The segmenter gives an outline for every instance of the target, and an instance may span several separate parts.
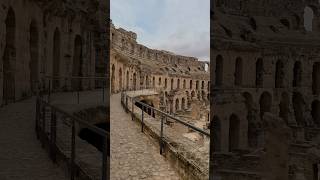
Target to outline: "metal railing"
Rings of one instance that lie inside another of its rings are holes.
[[[80,102],[80,92],[85,90],[88,89],[101,89],[101,96],[102,102],[105,102],[105,92],[107,85],[107,78],[105,77],[85,77],[75,76],[71,77],[61,76],[46,76],[44,77],[44,81],[42,84],[42,92],[46,92],[47,94],[47,101],[50,102],[51,98],[51,94],[55,92],[62,91],[75,92],[75,95],[77,100],[77,104],[81,103]]]
[[[137,104],[141,105],[141,132],[145,131],[144,130],[145,123],[144,122],[144,113],[145,115],[144,109],[151,110],[151,112],[158,112],[161,118],[160,131],[160,154],[164,153],[163,152],[164,144],[164,122],[167,122],[169,118],[175,121],[205,136],[210,138],[210,133],[202,129],[197,127],[169,114],[149,105],[144,103],[137,100],[133,97],[128,96],[125,92],[121,92],[121,103],[124,108],[125,108],[127,112],[131,112],[131,116],[133,121],[134,119],[134,106]],[[131,104],[129,104],[129,99],[131,102]],[[131,105],[131,107],[128,106]]]
[[[101,137],[102,141],[102,160],[101,179],[104,180],[110,179],[110,132],[107,131],[92,125],[79,117],[73,115],[61,109],[54,105],[50,104],[51,94],[56,91],[52,91],[52,84],[55,80],[60,79],[69,80],[78,80],[74,82],[82,80],[93,80],[103,82],[101,83],[102,93],[102,101],[105,101],[105,87],[107,78],[103,77],[51,77],[47,76],[46,78],[48,83],[47,86],[45,84],[37,97],[36,108],[35,129],[37,137],[41,142],[43,148],[47,143],[49,146],[49,155],[53,162],[56,162],[56,159],[59,149],[57,142],[57,125],[58,121],[70,128],[71,132],[71,155],[70,159],[67,158],[69,162],[67,163],[70,171],[70,179],[74,180],[76,175],[82,167],[78,167],[76,163],[76,125],[86,128]],[[80,92],[82,89],[78,86],[80,88],[70,88],[69,91],[77,91],[77,102],[79,105]],[[66,154],[63,155],[67,156]]]

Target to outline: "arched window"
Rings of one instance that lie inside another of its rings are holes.
[[[279,117],[280,117],[287,123],[288,123],[289,109],[289,98],[288,94],[284,92],[283,94],[282,92],[281,100],[279,106],[280,111],[279,113]]]
[[[76,77],[77,76],[83,77],[83,57],[82,53],[83,43],[82,39],[80,35],[76,35],[74,42],[74,51],[73,64],[72,75]],[[81,88],[82,84],[81,80],[77,79],[74,79],[72,84],[73,90],[77,90],[75,89]]]
[[[280,60],[278,60],[276,64],[275,80],[275,88],[281,88],[285,85],[283,85],[284,81],[284,65],[282,61]]]
[[[177,97],[176,101],[175,106],[176,111],[179,111],[180,110],[179,99]]]
[[[159,80],[158,85],[161,86],[161,77],[159,77]]]
[[[256,63],[256,82],[255,80],[256,87],[262,87],[263,85],[263,70],[264,72],[263,68],[264,70],[263,65],[263,60],[260,58],[259,58]]]
[[[306,31],[313,31],[313,25],[314,13],[312,8],[308,6],[306,8],[305,6],[304,13],[304,27]]]
[[[267,92],[263,92],[261,96],[260,97],[260,102],[259,100],[260,108],[260,117],[262,118],[265,112],[271,112],[272,101],[271,97],[272,98],[270,94]]]
[[[230,117],[229,122],[230,122],[229,131],[229,151],[231,152],[239,148],[239,144],[240,130],[240,121],[238,117],[234,114],[233,113]]]
[[[302,76],[302,68],[301,63],[302,62],[299,61],[295,62],[293,72],[293,87],[297,87],[301,86]]]
[[[305,109],[305,105],[303,97],[300,93],[294,92],[292,97],[292,101],[293,105],[294,113],[296,121],[299,126],[303,126],[305,125],[304,116],[303,118],[303,113]]]
[[[202,81],[201,89],[204,89],[205,84],[204,83],[206,82]]]
[[[199,81],[197,79],[196,84],[196,88],[198,91],[199,87]]]
[[[183,83],[183,89],[187,88],[186,87],[186,80],[184,78]]]
[[[127,71],[126,76],[126,86],[128,87],[126,87],[128,91],[129,87],[129,71]]]
[[[173,90],[174,79],[172,77],[171,82],[171,90]]]
[[[190,81],[190,89],[192,89],[192,88],[193,83],[191,79]]]
[[[165,88],[167,88],[167,78],[165,78]]]
[[[177,82],[177,89],[180,89],[180,79],[178,79]]]

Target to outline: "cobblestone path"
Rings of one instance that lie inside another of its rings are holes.
[[[159,155],[159,148],[157,148],[145,134],[141,133],[141,127],[134,122],[131,121],[131,116],[125,112],[121,105],[120,99],[120,94],[116,94],[111,96],[110,102],[111,114],[111,180],[137,180],[141,179],[152,180],[179,180],[180,178],[163,156]]]
[[[37,140],[35,133],[34,123],[35,115],[35,98],[8,105],[0,108],[0,179],[3,180],[63,180],[67,178],[63,170],[51,161],[45,150],[41,148],[40,141]]]

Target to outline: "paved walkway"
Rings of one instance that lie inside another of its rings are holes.
[[[51,161],[46,151],[41,148],[40,141],[37,140],[35,133],[34,123],[35,115],[35,98],[8,105],[0,109],[0,179],[3,180],[63,180],[67,178],[63,170]]]
[[[145,134],[141,133],[141,127],[134,122],[131,121],[131,116],[125,112],[121,105],[120,99],[120,93],[115,95],[112,95],[110,99],[111,115],[110,122],[111,120],[111,180],[118,180],[142,179],[153,180],[178,180],[180,179],[177,174],[170,165],[168,161],[166,161],[164,157],[159,154],[159,150]]]

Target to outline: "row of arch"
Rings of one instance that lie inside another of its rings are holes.
[[[6,29],[6,36],[5,43],[6,41],[3,57],[3,98],[5,105],[9,102],[15,101],[16,81],[15,77],[17,72],[16,61],[16,18],[14,10],[10,7],[8,11],[7,16],[5,21]],[[39,63],[40,47],[41,47],[39,42],[40,36],[39,28],[36,20],[32,20],[29,27],[30,33],[29,47],[30,61],[30,72],[29,76],[30,82],[30,88],[31,92],[36,92],[39,87],[40,61]],[[53,43],[52,72],[52,76],[60,76],[61,56],[61,35],[60,30],[56,28],[53,35]],[[82,63],[83,65],[82,51],[83,41],[80,35],[76,35],[74,41],[74,52],[73,59],[72,76],[82,76]],[[53,88],[57,88],[60,86],[58,81],[53,81]],[[72,86],[78,86],[75,81]]]
[[[312,127],[315,125],[320,128],[320,101],[316,99],[312,101],[311,106],[311,113],[312,122],[308,121],[307,114],[306,110],[309,109],[301,93],[297,92],[292,93],[291,102],[290,101],[290,97],[288,93],[284,92],[281,95],[281,99],[278,105],[279,109],[278,115],[287,125],[291,126],[308,127],[306,126]],[[261,120],[266,112],[272,112],[272,97],[270,93],[265,91],[261,95],[259,101],[259,111],[255,117],[255,107],[254,109],[255,104],[252,97],[250,93],[246,92],[242,94],[245,100],[244,102],[247,111],[246,118],[247,123],[243,123],[248,125],[247,133],[248,147],[251,148],[255,148],[259,146],[262,135],[259,126],[261,126]],[[243,129],[241,126],[241,120],[236,113],[232,113],[229,117],[228,140],[229,147],[228,148],[229,151],[233,151],[240,148],[241,136]],[[215,151],[221,151],[222,136],[222,129],[221,120],[219,115],[214,115],[212,122],[214,137],[214,141]]]
[[[285,67],[283,60],[277,60],[275,67],[275,71],[274,88],[285,88],[285,78],[286,74]],[[316,62],[313,64],[312,79],[312,90],[313,94],[320,94],[320,62]],[[237,57],[235,61],[234,82],[234,86],[243,86],[243,61],[241,57]],[[258,58],[256,62],[255,69],[256,69],[255,74],[255,86],[262,89],[264,81],[264,66],[262,58]],[[223,58],[220,54],[216,58],[215,81],[215,86],[222,86],[224,82],[222,81],[224,80],[223,76],[224,76]],[[303,82],[302,81],[302,77],[303,69],[301,61],[297,61],[294,63],[293,72],[292,87],[301,87]]]

